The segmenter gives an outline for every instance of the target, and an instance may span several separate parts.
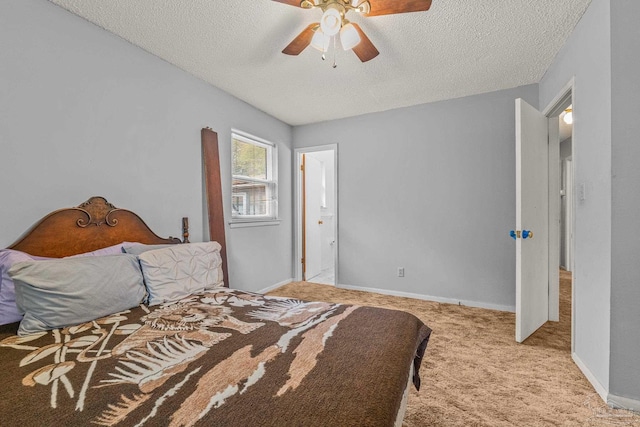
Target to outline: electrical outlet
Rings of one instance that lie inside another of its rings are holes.
[[[404,277],[405,275],[405,271],[404,267],[398,267],[397,272],[398,277]]]

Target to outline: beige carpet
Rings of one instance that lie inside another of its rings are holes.
[[[561,320],[557,323],[548,323],[522,344],[514,343],[515,315],[509,313],[340,289],[331,286],[300,282],[288,284],[268,294],[310,300],[320,300],[405,310],[419,317],[433,330],[421,369],[422,387],[419,393],[412,387],[404,423],[406,427],[433,426],[640,426],[640,415],[626,411],[608,409],[570,358],[570,277],[564,272],[561,287]]]

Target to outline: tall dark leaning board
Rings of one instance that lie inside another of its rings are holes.
[[[227,288],[230,287],[227,263],[227,258],[226,247],[224,213],[222,189],[220,173],[220,160],[217,133],[209,128],[203,128],[201,132],[203,164],[204,166],[206,199],[207,203],[209,237],[211,241],[216,241],[222,244],[221,255],[223,272]]]

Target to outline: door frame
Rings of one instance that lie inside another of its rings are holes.
[[[339,194],[338,175],[338,144],[329,144],[327,145],[313,146],[294,149],[294,236],[294,280],[301,281],[303,277],[302,268],[302,259],[303,249],[302,245],[303,235],[303,208],[302,204],[303,200],[302,189],[303,188],[301,167],[303,154],[306,154],[321,151],[333,151],[334,155],[334,202],[335,210],[333,218],[334,233],[335,239],[333,265],[334,263],[335,285],[338,286],[339,271],[338,267],[339,243],[339,236],[338,231],[339,217],[338,192]]]
[[[559,132],[559,116],[566,107],[569,101],[575,112],[575,77],[572,77],[569,81],[557,94],[542,112],[549,119],[549,193],[549,308],[549,321],[559,321],[559,280],[560,238],[560,173]],[[571,265],[572,277],[571,338],[571,352],[574,353],[575,321],[575,306],[574,302],[575,278],[575,210],[571,209],[573,217],[571,223],[571,232],[574,237],[570,243],[573,256]],[[576,157],[576,151],[575,128],[572,134],[572,160],[571,181],[575,183]],[[575,192],[572,191],[572,200],[567,201],[574,207]]]
[[[573,165],[572,156],[565,159],[564,166],[566,179],[565,186],[565,202],[566,206],[565,217],[565,252],[564,256],[567,270],[572,271],[573,263],[573,255],[572,251],[573,243],[573,237],[572,233],[573,227],[574,208],[573,203],[573,190],[574,186],[573,181]]]

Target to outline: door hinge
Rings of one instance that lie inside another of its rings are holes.
[[[301,165],[300,168],[301,172],[302,171],[306,170],[304,169],[304,165]]]
[[[304,264],[305,263],[305,259],[303,258],[301,258],[301,263]]]

